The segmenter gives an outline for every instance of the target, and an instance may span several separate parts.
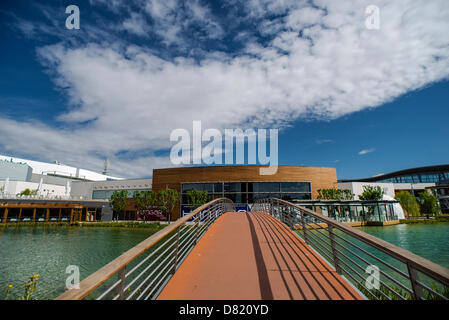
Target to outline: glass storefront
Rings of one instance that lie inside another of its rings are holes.
[[[272,197],[283,199],[288,201],[299,200],[311,200],[312,198],[311,187],[310,182],[212,182],[208,183],[183,183],[181,189],[181,205],[188,205],[188,201],[187,192],[190,190],[208,191],[209,196],[209,200],[225,197],[230,199],[237,205],[244,205],[251,204],[256,200],[261,198]]]
[[[328,201],[315,201],[307,202],[303,201],[294,203],[310,209],[317,213],[319,213],[332,218],[340,222],[379,222],[397,220],[398,218],[394,210],[393,204],[397,203],[397,201],[380,200],[375,202],[355,201],[336,202]]]
[[[94,190],[92,193],[92,199],[110,199],[114,191],[117,191],[118,189],[116,190]],[[134,191],[151,191],[151,189],[128,189],[128,198],[133,198],[133,195]]]

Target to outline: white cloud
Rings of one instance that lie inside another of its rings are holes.
[[[89,43],[78,47],[70,47],[62,43],[39,48],[39,57],[52,73],[56,85],[69,97],[70,108],[62,110],[58,115],[59,127],[50,127],[37,121],[20,122],[10,119],[0,118],[0,135],[4,138],[1,144],[9,151],[27,150],[30,155],[37,155],[66,162],[86,160],[90,166],[101,168],[105,155],[111,160],[111,172],[127,176],[150,175],[152,167],[169,166],[168,157],[155,157],[153,151],[169,147],[170,131],[177,128],[191,129],[193,120],[202,120],[204,128],[233,128],[239,126],[254,126],[260,128],[285,125],[300,117],[331,119],[366,108],[378,106],[410,91],[447,78],[449,74],[449,9],[445,1],[378,1],[381,15],[381,30],[369,30],[365,29],[365,8],[371,1],[345,2],[326,0],[316,0],[317,8],[306,7],[307,2],[249,2],[249,12],[261,18],[268,8],[286,16],[274,24],[262,18],[259,27],[275,37],[268,43],[258,42],[251,36],[244,53],[233,57],[223,52],[208,52],[199,62],[182,57],[171,60],[163,60],[145,49],[134,45],[107,46]],[[166,28],[162,35],[168,43],[179,40],[179,28],[183,27],[173,14],[176,2],[149,1],[146,10],[155,20],[158,29]],[[204,19],[204,25],[219,33],[211,33],[211,38],[221,37],[219,24],[213,22],[209,9],[193,6],[188,21]],[[124,160],[118,152],[142,154],[138,159]],[[141,29],[130,24],[128,29],[140,33]],[[297,28],[303,28],[304,37],[298,37]],[[367,149],[358,154],[374,151]]]
[[[122,25],[124,29],[131,33],[141,36],[147,36],[149,32],[148,31],[149,26],[148,25],[145,20],[145,19],[142,15],[135,13],[131,13],[130,17],[124,21]]]
[[[362,155],[373,152],[375,149],[373,148],[369,149],[366,149],[362,150],[357,154]]]

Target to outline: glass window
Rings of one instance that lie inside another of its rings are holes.
[[[224,192],[242,192],[242,185],[245,183],[237,183],[225,182],[224,185]],[[246,189],[246,182],[244,188]]]
[[[219,193],[223,192],[223,183],[214,183],[213,185],[214,191],[214,193]]]
[[[213,183],[183,183],[182,186],[182,193],[187,193],[187,191],[192,190],[205,191],[209,191],[207,192],[212,193],[213,191]]]
[[[280,195],[275,193],[255,193],[254,192],[253,197],[254,200],[264,198],[271,197],[276,198],[280,198]]]
[[[311,192],[310,182],[281,182],[281,192]]]
[[[187,193],[187,191],[193,190],[197,190],[198,186],[197,184],[185,183],[183,184],[182,185],[182,193]]]
[[[310,200],[311,198],[311,194],[309,193],[292,193],[288,194],[281,194],[281,199],[284,200],[288,201],[299,200]]]
[[[208,193],[213,193],[213,191],[214,183],[203,183],[202,186],[202,190],[204,191],[208,191]]]
[[[236,194],[225,194],[225,197],[231,200],[235,203],[237,203],[236,198]]]
[[[256,182],[254,183],[253,184],[253,192],[279,192],[280,190],[280,183],[278,182]]]

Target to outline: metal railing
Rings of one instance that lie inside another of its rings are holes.
[[[369,299],[380,300],[426,299],[443,300],[449,300],[449,270],[439,265],[385,241],[366,233],[308,209],[283,200],[272,198],[258,199],[250,210],[254,212],[265,212],[276,218],[285,224],[334,267],[337,273],[343,276],[350,282],[364,295]]]
[[[103,267],[79,283],[79,288],[70,289],[56,298],[58,300],[79,300],[83,299],[108,300],[139,300],[156,299],[165,286],[201,237],[216,220],[225,212],[234,211],[234,204],[230,199],[221,198],[212,201],[202,206],[156,233]]]

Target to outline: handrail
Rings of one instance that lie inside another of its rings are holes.
[[[340,239],[344,241],[348,244],[372,258],[379,259],[343,238],[334,232],[333,228],[337,229],[348,235],[353,237],[398,260],[407,266],[408,273],[408,277],[411,282],[415,298],[422,298],[422,293],[420,294],[415,286],[426,287],[418,281],[418,277],[414,274],[418,271],[438,281],[444,286],[449,287],[449,269],[435,263],[404,249],[362,231],[315,212],[304,207],[276,198],[258,199],[252,209],[254,211],[264,211],[274,216],[273,208],[289,207],[300,212],[299,218],[287,211],[283,222],[296,231],[299,229],[302,230],[304,240],[307,242],[307,236],[310,235],[316,236],[317,230],[324,229],[329,232],[329,237],[322,232],[322,236],[327,236],[331,244],[331,251],[334,259],[339,260],[338,253],[342,254],[338,248],[343,248],[360,259],[360,257],[336,240]],[[306,220],[312,218],[320,221],[320,224],[316,223],[309,224]],[[311,238],[316,243],[323,245],[323,239]],[[433,294],[442,297],[438,293],[428,289]],[[383,263],[391,269],[396,269],[385,263]],[[315,234],[308,232],[310,230],[316,231]],[[397,269],[394,272],[401,273]],[[345,259],[350,260],[346,255]],[[341,266],[336,267],[337,271]],[[321,225],[326,223],[326,226]],[[387,279],[390,276],[386,275]]]
[[[126,268],[126,266],[152,247],[169,234],[179,229],[180,227],[193,218],[199,218],[196,220],[200,221],[199,216],[203,211],[216,205],[222,204],[224,202],[233,206],[232,201],[226,198],[220,198],[211,201],[205,204],[161,230],[141,242],[101,268],[83,280],[79,284],[79,289],[74,288],[67,291],[58,296],[55,300],[79,300],[85,298],[92,292],[99,287],[113,276]]]
[[[309,209],[296,205],[292,204],[295,207],[304,211],[308,214],[329,224],[369,244],[390,255],[393,255],[404,262],[410,262],[414,264],[424,271],[447,280],[449,285],[449,269],[424,258],[402,248],[362,231],[323,215],[320,215]],[[284,200],[276,199],[281,202],[288,204],[291,204]]]

